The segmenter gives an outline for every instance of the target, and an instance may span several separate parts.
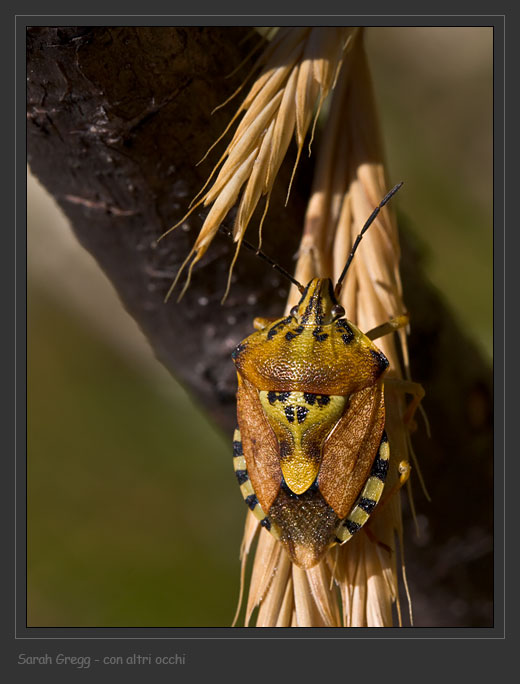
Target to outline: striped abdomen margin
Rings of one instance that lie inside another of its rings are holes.
[[[374,508],[380,499],[382,494],[388,469],[390,452],[387,436],[385,431],[383,431],[378,453],[374,462],[369,476],[356,503],[347,517],[340,523],[336,529],[336,542],[341,544],[349,540],[363,525],[368,519]]]
[[[361,493],[351,511],[345,519],[340,522],[335,531],[335,542],[341,544],[349,540],[364,524],[381,498],[388,469],[390,452],[386,434],[383,430],[380,445],[369,476],[366,481]],[[280,532],[278,526],[272,522],[263,510],[257,498],[250,481],[243,452],[240,430],[236,428],[233,437],[233,465],[243,498],[250,509],[263,527],[270,531],[276,539],[280,539]]]
[[[280,539],[280,534],[278,526],[269,519],[262,508],[253,489],[247,470],[245,459],[243,452],[240,430],[237,428],[234,433],[233,438],[233,463],[236,477],[239,484],[242,495],[249,508],[259,521],[261,525],[271,532],[276,539]]]

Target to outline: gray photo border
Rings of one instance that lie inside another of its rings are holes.
[[[13,567],[7,554],[7,572],[4,623],[10,663],[16,663],[16,653],[87,651],[100,654],[143,652],[153,651],[186,653],[213,673],[215,660],[223,661],[224,654],[234,654],[241,668],[248,652],[259,652],[254,642],[270,639],[269,650],[283,652],[284,659],[289,653],[304,652],[296,641],[313,639],[313,651],[321,640],[332,641],[330,654],[349,647],[335,643],[346,639],[356,639],[356,652],[367,652],[372,639],[377,639],[378,651],[386,640],[417,640],[505,639],[505,492],[504,431],[499,420],[495,434],[495,625],[491,628],[400,628],[351,630],[300,629],[160,628],[25,628],[25,542],[26,364],[25,353],[26,331],[26,251],[25,26],[30,25],[82,24],[176,25],[347,25],[351,23],[366,25],[491,25],[495,27],[494,50],[494,260],[494,326],[496,343],[494,347],[494,376],[496,392],[496,416],[505,416],[504,380],[505,342],[504,328],[505,318],[505,137],[505,42],[508,14],[499,14],[492,3],[483,14],[454,14],[453,2],[445,7],[436,6],[435,14],[407,15],[393,4],[393,14],[383,14],[389,7],[384,3],[377,3],[382,14],[265,15],[250,16],[226,14],[189,16],[185,15],[32,15],[26,14],[10,15],[13,30],[6,45],[9,52],[8,65],[14,56],[15,68],[12,72],[16,126],[12,147],[15,174],[11,167],[3,181],[8,188],[12,183],[15,203],[9,204],[6,237],[7,273],[12,262],[12,286],[2,290],[9,293],[5,307],[15,320],[13,345],[14,363],[8,365],[7,378],[13,377],[13,395],[5,408],[16,426],[13,449],[7,449],[8,474],[4,496],[7,548],[16,550]],[[517,253],[508,243],[508,254]],[[423,648],[406,649],[420,654]],[[10,459],[16,451],[17,460]]]

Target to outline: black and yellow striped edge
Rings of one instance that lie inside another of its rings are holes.
[[[277,525],[270,520],[263,510],[253,489],[247,470],[245,459],[243,452],[240,430],[237,428],[234,433],[233,438],[233,463],[236,477],[239,484],[242,495],[249,508],[260,523],[264,527],[277,539],[280,539],[280,531]]]
[[[369,476],[356,503],[347,517],[340,522],[335,532],[335,543],[343,544],[349,540],[367,521],[382,495],[389,464],[390,451],[386,432],[383,432],[377,456],[374,462]],[[250,481],[243,452],[240,430],[236,428],[233,437],[233,462],[235,474],[244,500],[261,525],[271,532],[276,539],[280,539],[280,531],[277,525],[271,521],[261,507]]]
[[[385,431],[383,433],[377,455],[374,462],[369,476],[356,503],[347,517],[340,523],[336,529],[336,543],[341,544],[346,542],[365,524],[373,510],[381,498],[388,469],[390,452],[387,436]]]

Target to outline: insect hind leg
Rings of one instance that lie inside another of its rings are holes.
[[[426,425],[426,430],[429,438],[430,432],[429,423],[421,403],[425,395],[425,391],[421,384],[412,381],[399,378],[385,378],[384,383],[387,387],[412,395],[412,401],[407,405],[403,420],[404,423],[410,430],[414,424],[413,421],[417,409],[420,410]]]
[[[425,395],[425,391],[421,384],[407,380],[403,380],[398,378],[385,378],[385,384],[396,388],[405,393],[411,394],[413,398],[406,410],[403,420],[406,426],[410,428],[413,424],[413,420],[416,410],[420,409],[426,424],[428,436],[430,436],[430,431],[427,418],[421,403]],[[409,322],[409,317],[407,313],[402,315],[397,316],[365,333],[370,340],[378,339],[407,326]]]
[[[378,507],[376,513],[380,512],[384,507],[392,498],[406,483],[410,477],[411,469],[410,463],[406,460],[404,460],[399,463],[398,469],[399,473],[399,479],[382,497]]]

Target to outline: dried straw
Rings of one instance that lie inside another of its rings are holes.
[[[357,32],[357,28],[304,28],[281,28],[257,63],[256,68],[262,67],[262,71],[238,109],[225,132],[240,115],[244,114],[230,142],[189,212],[162,237],[181,224],[192,211],[200,205],[211,206],[193,248],[181,268],[167,295],[169,297],[185,266],[190,263],[187,279],[181,297],[189,283],[193,267],[204,255],[225,217],[240,196],[232,237],[237,244],[237,250],[230,269],[227,292],[231,277],[231,272],[247,227],[261,197],[266,197],[264,212],[259,229],[259,242],[261,242],[261,226],[269,205],[269,200],[278,171],[294,134],[298,149],[293,176],[312,120],[316,121],[324,100],[333,87],[342,63]],[[205,191],[207,185],[220,166],[220,170],[211,187]]]

